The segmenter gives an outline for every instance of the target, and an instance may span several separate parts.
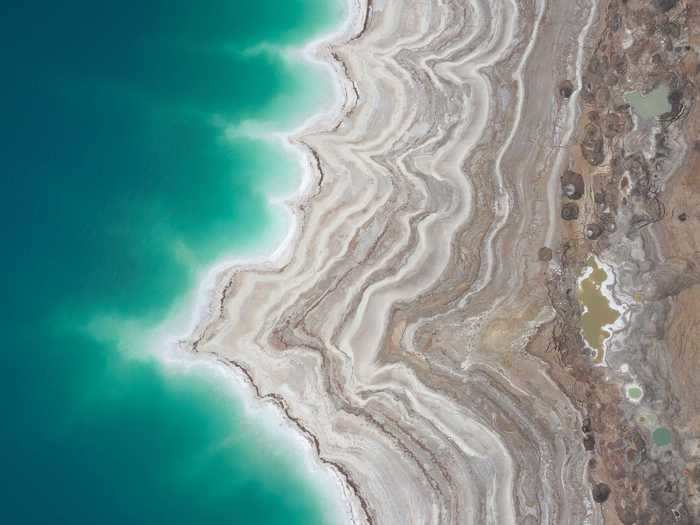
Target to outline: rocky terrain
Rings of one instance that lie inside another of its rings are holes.
[[[570,146],[569,169],[581,175],[585,188],[574,200],[563,192],[562,206],[576,206],[579,214],[563,229],[560,250],[562,272],[551,276],[550,289],[559,315],[553,331],[558,352],[557,381],[578,401],[584,420],[581,436],[590,456],[587,472],[607,523],[641,524],[700,523],[698,491],[698,401],[700,397],[696,374],[699,363],[693,333],[698,325],[698,234],[692,223],[697,220],[698,113],[697,104],[699,2],[612,0],[601,5],[601,21],[584,74],[582,116],[579,122],[577,143]],[[603,366],[592,366],[578,330],[582,306],[570,296],[579,273],[590,253],[597,254],[614,277],[608,291],[626,309],[606,343]]]
[[[237,370],[262,400],[278,405],[337,478],[347,500],[346,522],[381,524],[700,523],[699,347],[700,241],[699,117],[695,104],[700,20],[699,3],[682,0],[417,0],[413,2],[359,0],[347,35],[319,51],[337,70],[345,96],[341,114],[300,134],[293,142],[307,153],[312,179],[304,195],[290,204],[298,219],[292,244],[278,260],[259,266],[230,268],[219,275],[208,320],[200,325],[189,343],[191,350],[211,355]],[[604,327],[598,349],[585,339],[582,325],[594,311],[581,300],[581,287],[593,255],[607,279],[597,288],[616,309],[615,322]]]

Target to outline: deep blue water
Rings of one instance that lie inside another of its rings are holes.
[[[243,422],[239,405],[221,384],[203,373],[168,375],[135,339],[126,338],[123,326],[154,327],[196,286],[196,274],[225,252],[245,252],[273,235],[275,217],[264,192],[283,178],[295,161],[273,145],[244,139],[227,140],[222,123],[233,125],[280,109],[278,99],[307,101],[311,79],[303,64],[290,64],[273,52],[248,52],[258,44],[297,45],[337,23],[340,15],[336,3],[323,0],[233,0],[204,2],[164,1],[136,2],[1,2],[0,19],[1,194],[2,335],[0,398],[4,424],[0,437],[0,523],[159,523],[312,524],[324,521],[319,493],[304,477],[298,461],[260,447],[255,422]],[[103,319],[115,320],[108,337],[96,337],[91,327]]]

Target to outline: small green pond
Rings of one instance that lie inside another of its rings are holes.
[[[636,113],[643,119],[651,119],[670,111],[672,109],[668,100],[669,90],[668,86],[662,84],[645,95],[637,91],[626,92],[624,96],[625,101],[631,105]]]
[[[672,439],[671,433],[668,428],[663,427],[659,427],[653,431],[652,436],[653,441],[655,445],[660,446],[665,446],[670,444]]]
[[[607,297],[603,294],[601,287],[608,277],[607,273],[598,263],[595,257],[591,256],[587,262],[583,272],[590,271],[589,275],[580,282],[578,293],[579,302],[587,309],[581,318],[582,334],[588,346],[596,351],[595,362],[599,363],[603,361],[604,343],[611,333],[603,328],[607,325],[613,324],[619,318],[619,313],[609,305]]]

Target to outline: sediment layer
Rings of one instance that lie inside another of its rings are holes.
[[[697,220],[699,155],[697,94],[700,3],[681,0],[608,0],[601,3],[597,35],[591,38],[592,51],[585,66],[582,88],[582,115],[568,157],[568,171],[579,174],[585,190],[571,198],[563,193],[560,204],[579,210],[561,231],[561,272],[551,275],[549,284],[557,314],[552,336],[557,352],[549,373],[578,404],[585,418],[580,434],[590,456],[588,474],[606,524],[700,524],[700,428],[699,423],[700,391],[696,373],[700,360],[695,335],[698,324],[698,286],[700,282]],[[593,252],[604,262],[614,278],[606,291],[625,311],[606,344],[603,362],[598,367],[579,336],[580,307],[571,293],[583,263]],[[629,94],[652,94],[644,102],[649,107],[635,107]],[[662,89],[661,104],[650,102],[658,89]]]
[[[583,66],[592,53],[587,36],[599,34],[600,14],[595,2],[572,1],[500,0],[391,2],[363,0],[356,8],[356,31],[320,51],[341,76],[345,101],[334,125],[308,130],[294,140],[307,154],[313,179],[309,192],[291,205],[299,219],[295,240],[283,260],[259,266],[232,268],[220,274],[210,320],[198,327],[190,346],[242,371],[260,397],[278,403],[345,487],[351,520],[356,523],[522,524],[599,522],[603,516],[592,498],[586,468],[589,459],[577,430],[583,421],[573,397],[550,377],[551,330],[558,312],[553,306],[552,276],[561,274],[560,174],[568,162],[568,146],[576,141]]]

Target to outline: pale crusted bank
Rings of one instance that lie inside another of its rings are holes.
[[[294,141],[308,152],[313,181],[301,199],[291,204],[298,218],[298,229],[285,256],[266,265],[230,268],[219,275],[213,318],[196,329],[192,350],[212,355],[243,372],[260,396],[279,404],[346,488],[351,519],[357,523],[593,523],[599,519],[584,479],[586,457],[578,439],[566,430],[577,427],[580,416],[547,375],[542,362],[524,351],[540,325],[553,317],[543,278],[547,265],[537,261],[537,251],[557,233],[558,203],[550,193],[577,115],[576,96],[566,102],[557,96],[561,79],[578,79],[586,36],[597,19],[594,2],[525,0],[423,1],[410,2],[358,0],[350,34],[318,51],[341,75],[345,99],[338,120],[304,131]]]

